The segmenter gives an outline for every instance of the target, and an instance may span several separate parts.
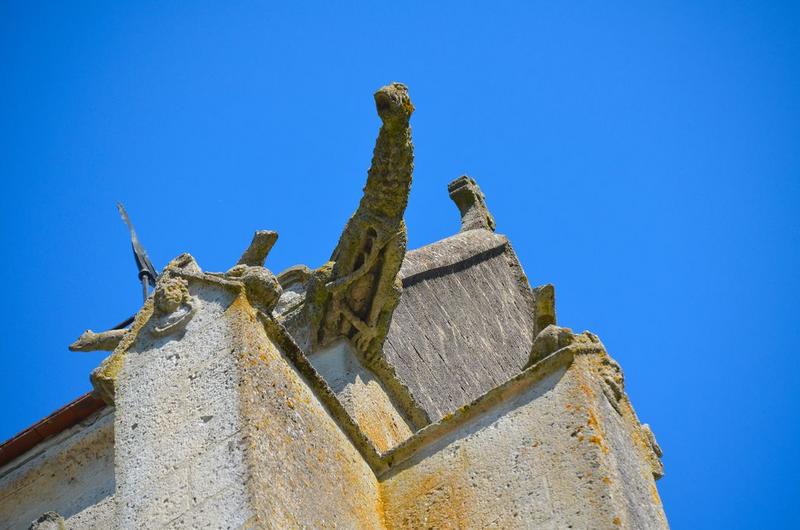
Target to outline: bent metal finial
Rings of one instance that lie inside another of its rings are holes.
[[[89,329],[83,332],[79,338],[69,346],[69,350],[85,352],[96,351],[111,351],[118,345],[127,331],[126,327],[134,320],[130,317],[110,330],[101,332],[95,332]],[[138,277],[142,285],[144,301],[148,296],[148,286],[155,287],[159,275],[139,241],[132,223],[122,203],[118,201],[117,208],[130,233],[131,244],[135,262],[138,270]]]
[[[117,207],[122,218],[129,230],[134,257],[138,270],[138,276],[143,288],[143,299],[146,300],[148,295],[148,283],[151,287],[155,287],[158,274],[148,256],[145,250],[140,243],[133,226],[122,203],[118,201]]]

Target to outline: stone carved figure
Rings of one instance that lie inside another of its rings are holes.
[[[173,334],[184,329],[197,311],[200,302],[189,295],[188,283],[185,279],[167,274],[162,274],[158,281],[154,295],[154,302],[156,321],[151,333],[157,336],[165,336]]]
[[[409,119],[414,109],[405,86],[399,83],[393,83],[378,90],[374,95],[378,114],[382,121],[362,199],[357,210],[348,222],[328,263],[313,273],[307,303],[312,330],[312,347],[325,345],[340,337],[347,337],[368,363],[380,352],[387,333],[392,313],[397,305],[402,289],[398,274],[406,250],[407,238],[403,215],[407,204],[413,169],[413,149]]]

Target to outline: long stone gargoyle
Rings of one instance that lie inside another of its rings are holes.
[[[306,301],[311,327],[312,348],[323,346],[341,337],[347,338],[368,364],[379,354],[387,334],[392,314],[399,301],[402,288],[398,275],[406,251],[407,237],[403,215],[407,204],[413,172],[413,149],[409,120],[414,108],[409,97],[407,87],[399,83],[393,83],[378,90],[374,96],[378,113],[382,121],[362,199],[357,210],[349,220],[329,261],[313,273]]]

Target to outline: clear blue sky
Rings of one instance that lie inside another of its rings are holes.
[[[360,196],[379,123],[371,100],[374,89],[393,80],[408,83],[417,110],[412,121],[416,153],[414,184],[406,216],[412,248],[456,232],[458,213],[447,197],[446,183],[466,171],[480,182],[499,227],[511,239],[533,284],[555,283],[560,324],[598,333],[625,371],[627,389],[642,420],[651,424],[665,453],[666,476],[658,485],[674,528],[767,528],[799,526],[798,369],[800,271],[800,18],[797,6],[778,2],[583,3],[494,2],[478,7],[462,1],[288,6],[292,2],[3,2],[0,8],[0,200],[3,294],[0,324],[0,438],[5,439],[89,389],[88,374],[104,353],[70,353],[66,346],[86,328],[103,330],[136,311],[141,300],[126,232],[113,203],[124,201],[157,268],[182,251],[190,251],[207,271],[231,267],[256,229],[277,229],[281,236],[267,262],[275,273],[297,262],[317,266],[327,258]]]

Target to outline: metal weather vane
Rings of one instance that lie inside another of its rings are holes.
[[[90,330],[84,331],[78,339],[69,346],[70,351],[91,351],[102,350],[111,351],[118,345],[127,331],[126,327],[134,321],[134,315],[109,330],[97,333]],[[158,273],[149,258],[145,250],[139,241],[132,223],[122,203],[118,202],[117,207],[122,218],[129,230],[134,258],[138,271],[138,277],[142,285],[144,301],[148,295],[148,285],[155,288]]]
[[[148,283],[151,287],[155,287],[158,274],[144,249],[139,241],[132,223],[122,203],[118,201],[117,207],[122,218],[129,230],[130,234],[132,248],[136,265],[138,269],[138,278],[142,284],[143,292],[143,299],[146,299],[148,295]]]

